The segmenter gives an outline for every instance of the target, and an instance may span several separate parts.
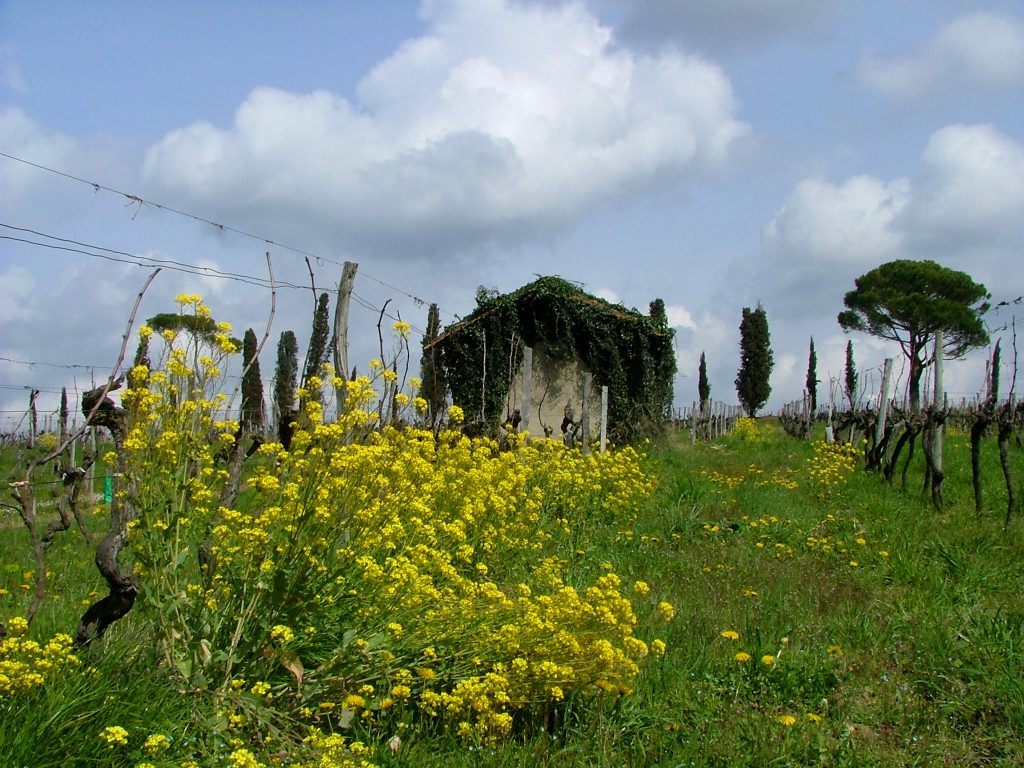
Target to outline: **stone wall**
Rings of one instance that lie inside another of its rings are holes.
[[[583,414],[583,397],[585,366],[578,358],[570,363],[554,360],[546,354],[543,345],[537,345],[533,350],[533,360],[529,416],[522,410],[524,377],[522,361],[511,383],[506,404],[506,417],[518,409],[523,419],[519,426],[520,431],[526,427],[533,436],[542,436],[546,434],[554,438],[562,438],[561,428],[568,406],[571,420],[579,424]],[[600,424],[600,387],[591,385],[589,419],[590,437],[592,441],[597,438]]]

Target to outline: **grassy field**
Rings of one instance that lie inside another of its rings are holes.
[[[967,437],[953,433],[946,438],[946,509],[936,512],[920,489],[921,469],[910,469],[907,488],[891,487],[840,452],[827,452],[819,442],[790,440],[769,422],[715,442],[692,446],[679,435],[648,447],[644,465],[656,488],[635,514],[621,515],[616,508],[596,508],[564,530],[565,582],[586,586],[607,573],[617,574],[636,611],[636,636],[651,648],[631,686],[570,689],[557,705],[516,712],[511,734],[501,740],[468,740],[433,719],[414,715],[340,722],[350,746],[324,753],[312,764],[295,751],[266,749],[249,762],[230,748],[250,744],[217,695],[191,688],[162,663],[150,625],[133,614],[77,655],[80,660],[27,691],[0,693],[0,765],[195,765],[562,766],[1024,766],[1024,519],[1003,532],[1006,499],[994,443],[985,443],[986,513],[974,512]],[[56,633],[72,633],[84,606],[103,588],[81,536],[74,528],[60,535],[47,556],[51,575],[48,596],[27,635],[44,645]],[[16,514],[5,506],[0,519],[0,622],[25,613],[33,574],[31,549]],[[102,505],[89,519],[99,532],[104,526]],[[1024,476],[1019,446],[1014,466]]]

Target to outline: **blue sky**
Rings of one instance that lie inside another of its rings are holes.
[[[973,275],[1000,300],[1024,295],[1024,4],[997,0],[905,0],[899,3],[828,0],[588,0],[427,0],[423,2],[0,2],[0,152],[228,226],[227,231],[0,156],[0,234],[22,237],[12,226],[129,253],[262,276],[269,248],[277,279],[305,286],[309,252],[319,288],[336,283],[343,260],[359,262],[350,356],[359,364],[376,355],[380,307],[422,329],[428,301],[439,302],[444,323],[471,312],[478,285],[510,292],[540,274],[560,274],[598,295],[644,310],[656,296],[665,300],[677,332],[677,404],[695,398],[697,359],[706,351],[714,398],[734,403],[740,309],[761,302],[768,314],[776,363],[770,407],[801,396],[809,337],[816,339],[819,378],[840,377],[846,340],[834,319],[855,276],[893,258],[930,258]],[[83,387],[115,360],[124,322],[146,270],[6,239],[0,245],[0,414],[14,418],[27,399],[23,386],[43,388],[43,408],[53,408],[60,385]],[[269,307],[267,292],[235,282],[165,271],[144,299],[142,317],[167,310],[176,292],[202,292],[219,319],[262,330]],[[281,288],[271,344],[260,361],[269,380],[277,334],[290,327],[305,341],[312,299],[309,291]],[[950,391],[966,394],[980,389],[982,366],[977,356],[947,367]],[[897,352],[872,338],[854,335],[855,356],[866,372]],[[61,368],[12,361],[87,366]]]

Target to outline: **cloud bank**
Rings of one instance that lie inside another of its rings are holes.
[[[735,141],[749,130],[735,115],[737,107],[728,78],[719,67],[703,59],[672,52],[649,57],[614,46],[611,32],[578,3],[557,8],[517,5],[505,0],[442,0],[422,7],[427,33],[404,44],[362,79],[354,103],[328,91],[299,94],[262,86],[252,91],[227,129],[201,121],[169,133],[147,153],[144,169],[149,188],[199,208],[247,218],[275,216],[327,228],[348,246],[372,250],[431,246],[441,252],[494,239],[521,241],[559,229],[596,204],[664,179],[702,173],[722,165]]]
[[[896,100],[914,100],[943,91],[965,91],[971,89],[1002,90],[1024,86],[1024,19],[1011,15],[979,12],[962,16],[951,22],[910,55],[883,59],[870,54],[860,62],[859,75],[865,84]]]
[[[811,320],[841,309],[842,292],[821,289],[826,286],[847,285],[851,290],[853,278],[880,264],[898,258],[928,258],[967,272],[996,292],[1024,292],[1024,277],[1017,271],[1008,275],[1003,268],[1024,238],[1024,146],[989,124],[953,124],[935,131],[923,151],[918,172],[911,178],[896,178],[888,181],[864,174],[838,182],[810,178],[799,182],[764,230],[761,251],[750,270],[748,286],[772,286],[772,296],[763,298],[778,317]]]

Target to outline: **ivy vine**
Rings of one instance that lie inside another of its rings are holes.
[[[467,420],[492,430],[502,421],[508,392],[522,357],[523,347],[543,345],[548,356],[557,362],[570,363],[578,357],[592,374],[595,388],[605,385],[609,388],[609,435],[622,442],[638,439],[660,429],[670,414],[676,364],[673,344],[674,332],[667,324],[663,312],[648,316],[587,294],[574,284],[557,277],[543,277],[511,293],[494,296],[482,291],[478,296],[478,307],[471,315],[445,329],[430,345],[439,351],[453,400],[464,409]]]

